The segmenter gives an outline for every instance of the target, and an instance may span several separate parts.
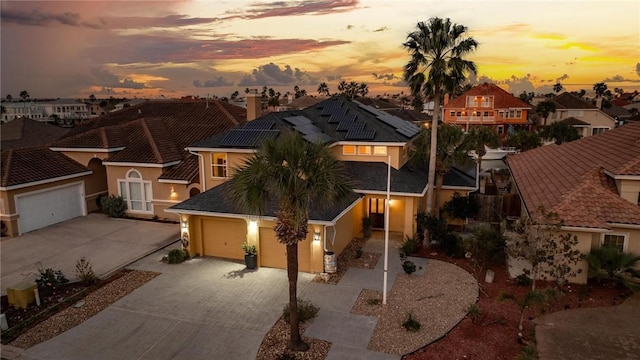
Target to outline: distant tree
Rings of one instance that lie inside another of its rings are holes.
[[[7,111],[5,106],[3,105],[1,106],[0,107],[0,112],[1,114],[5,114]]]
[[[297,85],[295,86],[294,87],[294,94],[295,98],[299,98],[306,95],[306,90],[302,89]]]
[[[339,93],[342,94],[344,94],[347,89],[348,84],[347,84],[345,80],[341,80],[343,81],[340,81],[337,88]]]
[[[231,100],[236,100],[238,98],[239,94],[239,93],[237,90],[233,92],[230,97]]]
[[[244,93],[247,94],[251,92],[251,90],[247,87],[246,89],[245,87]]]
[[[617,86],[614,90],[615,97],[617,98],[621,97],[624,93],[624,89],[620,88],[617,88]]]
[[[415,95],[414,95],[412,100],[411,101],[411,106],[413,106],[414,110],[421,112],[424,110],[424,100],[421,94],[417,94]]]
[[[368,86],[367,84],[363,82],[364,83],[360,83],[358,87],[358,92],[360,96],[365,97],[368,93],[369,91]]]
[[[563,90],[563,86],[559,83],[556,83],[553,87],[554,92],[557,93],[558,93]]]
[[[596,97],[602,97],[604,96],[606,91],[607,91],[607,87],[606,83],[602,82],[594,84],[593,89],[596,95]]]
[[[542,137],[548,140],[553,140],[557,145],[579,139],[581,138],[581,136],[577,129],[566,122],[561,121],[559,122],[555,122],[544,128],[541,134]]]
[[[555,113],[556,109],[556,104],[552,101],[547,101],[549,100],[545,101],[539,102],[535,109],[538,115],[542,117],[544,121],[543,126],[547,126],[547,120],[549,116],[551,113]]]
[[[9,102],[12,102],[12,98],[13,99],[11,94],[9,94],[6,96],[6,100]]]
[[[525,151],[536,148],[541,146],[542,144],[539,134],[535,131],[531,132],[524,130],[518,130],[515,134],[511,134],[506,138],[505,143],[508,146],[517,148],[521,151]]]
[[[95,102],[96,100],[96,98],[94,94],[91,94],[89,97],[89,101],[91,102]]]
[[[529,92],[523,91],[519,96],[520,99],[525,102],[530,103],[532,103],[531,102],[535,96],[536,95],[532,92]]]
[[[103,108],[107,106],[108,104],[108,102],[104,100],[102,100],[99,104],[99,106]]]
[[[270,106],[274,108],[280,105],[279,101],[281,94],[280,92],[276,92],[274,89],[270,88],[268,90],[268,99],[267,103],[269,107]]]
[[[23,100],[24,101],[25,101],[30,98],[30,96],[28,92],[29,91],[24,90],[20,92],[20,96]]]
[[[330,94],[329,88],[327,84],[324,82],[323,82],[319,84],[317,91],[320,95],[329,96]]]
[[[583,98],[586,94],[586,90],[582,89],[578,91],[572,91],[571,94],[579,98]]]

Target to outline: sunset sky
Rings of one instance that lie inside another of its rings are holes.
[[[21,90],[27,90],[33,98],[107,96],[139,98],[218,95],[229,96],[233,91],[268,86],[285,93],[297,85],[314,95],[320,82],[327,82],[334,93],[340,80],[366,82],[372,94],[408,92],[402,79],[402,68],[409,58],[402,44],[418,22],[434,17],[448,18],[469,28],[468,34],[479,42],[478,50],[468,58],[477,64],[479,71],[471,82],[494,81],[517,95],[524,90],[547,93],[557,81],[570,90],[591,90],[594,83],[605,82],[609,88],[640,89],[640,0],[526,1],[517,0],[495,1],[359,0],[329,1],[137,1],[3,1],[1,5],[1,96],[11,95],[17,99]]]

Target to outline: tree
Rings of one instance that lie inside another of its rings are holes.
[[[238,98],[239,94],[239,93],[237,90],[233,92],[230,97],[231,100],[236,100]]]
[[[588,278],[594,278],[599,282],[604,278],[618,282],[626,286],[634,291],[640,290],[640,285],[632,280],[635,279],[640,279],[640,271],[636,269],[636,265],[640,262],[640,256],[622,251],[618,248],[613,246],[603,246],[592,250],[588,254],[583,255],[589,266]]]
[[[536,95],[532,92],[529,92],[523,91],[519,96],[520,99],[525,102],[530,103],[532,103],[531,102],[535,96]]]
[[[620,88],[615,87],[617,88],[614,89],[614,93],[616,98],[620,98],[624,93],[624,89]]]
[[[552,101],[547,100],[539,103],[538,104],[535,109],[538,114],[543,118],[544,122],[543,121],[543,126],[547,126],[547,120],[550,114],[551,113],[555,113],[556,109],[556,104]]]
[[[579,139],[581,136],[577,129],[566,122],[563,121],[559,122],[555,122],[545,128],[541,133],[542,137],[548,140],[553,140],[557,145]]]
[[[345,80],[341,80],[339,83],[337,88],[339,93],[342,94],[344,94],[347,89],[348,84],[347,84]]]
[[[330,94],[329,88],[327,84],[324,82],[323,82],[319,84],[317,91],[320,95],[329,96]]]
[[[508,146],[517,148],[521,151],[525,151],[539,147],[542,145],[540,137],[538,133],[534,131],[533,132],[529,132],[525,130],[518,130],[515,134],[511,134],[506,138],[505,143]]]
[[[433,186],[435,178],[436,164],[436,151],[438,136],[438,121],[444,91],[452,92],[457,86],[465,81],[467,72],[477,72],[476,64],[471,61],[464,60],[463,57],[474,51],[479,44],[472,38],[464,38],[468,27],[451,23],[450,19],[442,19],[435,17],[426,22],[418,22],[415,30],[407,35],[407,41],[402,45],[410,53],[410,60],[404,67],[403,79],[409,83],[412,94],[422,94],[427,98],[434,98],[434,113],[431,128],[430,152],[426,211],[431,214],[433,210]]]
[[[518,338],[523,338],[523,327],[524,313],[526,309],[531,307],[535,310],[542,311],[546,308],[549,302],[558,300],[563,295],[559,290],[552,288],[547,288],[543,290],[532,290],[518,297],[514,293],[508,292],[501,292],[496,300],[499,302],[510,300],[514,302],[519,308],[521,314],[518,329]]]
[[[363,82],[364,83],[360,83],[358,87],[358,92],[360,96],[365,97],[368,93],[369,91],[368,86],[367,84]]]
[[[20,92],[20,96],[23,100],[24,101],[25,101],[30,98],[30,97],[29,93],[25,90],[24,90]]]
[[[412,105],[415,111],[422,112],[424,109],[424,102],[423,98],[420,94],[416,94],[413,97],[412,101],[411,99],[411,107]]]
[[[89,101],[91,102],[95,102],[96,100],[96,98],[94,94],[91,94],[89,97]]]
[[[344,199],[351,194],[351,183],[342,170],[342,164],[324,144],[307,142],[298,133],[289,133],[272,140],[265,141],[256,153],[252,154],[245,163],[236,171],[231,180],[231,198],[245,211],[253,215],[264,215],[267,208],[273,202],[277,203],[276,224],[274,229],[279,242],[286,246],[287,260],[287,271],[289,283],[289,321],[291,333],[290,348],[297,351],[306,351],[309,347],[301,339],[297,312],[298,243],[307,237],[308,227],[308,210],[310,206],[328,206]]]
[[[466,140],[465,135],[459,126],[450,124],[443,124],[438,132],[438,136],[435,156],[436,160],[435,167],[436,180],[435,203],[436,209],[440,209],[440,197],[444,176],[456,164],[462,164],[470,160],[468,153],[470,149],[469,143]],[[430,161],[432,152],[432,135],[431,128],[422,130],[414,142],[410,154],[410,161],[413,165],[424,168],[427,163],[430,171],[431,167]],[[435,215],[439,215],[437,211]],[[431,187],[431,182],[428,186]]]
[[[558,83],[557,82],[554,86],[553,84],[553,89],[555,93],[558,93],[563,90],[563,88],[562,84]]]
[[[594,84],[593,89],[595,91],[596,97],[601,97],[605,94],[607,90],[607,86],[606,83],[602,82]]]
[[[11,94],[9,94],[6,96],[6,100],[9,102],[12,102],[12,98],[13,99]]]
[[[485,154],[486,156],[486,147],[492,148],[496,148],[500,146],[500,136],[493,127],[479,125],[481,126],[472,126],[467,133],[467,141],[470,148],[476,152],[478,166],[481,172],[482,168],[482,159]]]

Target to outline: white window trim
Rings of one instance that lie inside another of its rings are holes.
[[[220,152],[211,152],[210,155],[211,170],[210,168],[211,176],[211,178],[216,179],[224,179],[228,177],[228,157],[226,153]],[[214,164],[214,155],[216,154],[224,154],[225,156],[225,162],[224,166],[225,170],[224,172],[227,176],[222,177],[216,176],[214,176],[214,167],[221,167],[220,165]]]
[[[153,190],[152,186],[151,181],[144,181],[140,172],[134,169],[130,169],[126,174],[125,179],[117,179],[118,187],[118,192],[120,196],[125,197],[121,192],[122,187],[121,184],[125,183],[126,196],[127,212],[135,213],[148,214],[153,214],[154,206],[151,199],[146,199],[145,185],[149,183],[151,190],[151,196],[153,199]],[[151,207],[151,211],[141,210],[133,210],[131,206],[131,200],[129,183],[141,183],[141,194],[142,198],[141,201],[143,205],[143,209],[147,209],[146,208],[147,201]],[[129,178],[129,173],[136,172],[141,178]]]
[[[615,232],[606,232],[608,233],[603,233],[601,236],[600,242],[600,246],[604,246],[604,242],[606,234],[607,235],[618,236],[622,236],[624,237],[623,248],[623,252],[627,252],[628,250],[629,233]]]

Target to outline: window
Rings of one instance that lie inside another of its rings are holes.
[[[227,162],[226,153],[211,153],[212,173],[212,177],[217,178],[223,178],[227,177]]]
[[[358,146],[358,155],[371,155],[371,147],[369,146]]]
[[[615,234],[611,233],[613,234],[604,234],[603,237],[602,242],[602,246],[608,246],[617,248],[622,251],[626,251],[627,243],[627,236],[624,234]]]
[[[131,211],[144,212],[151,213],[153,210],[151,202],[152,196],[151,182],[147,181],[143,181],[139,172],[135,170],[130,170],[127,174],[125,180],[118,180],[120,197],[121,195],[127,204],[127,209]]]
[[[356,153],[356,147],[352,145],[345,145],[342,147],[343,151],[343,155],[355,155]]]
[[[489,98],[488,96],[483,98],[483,107],[490,107],[490,96]]]
[[[596,128],[592,128],[592,135],[594,135],[605,132],[605,131],[609,130],[609,128],[599,127],[594,127]]]
[[[522,116],[522,110],[516,110],[516,118],[521,118]]]
[[[488,117],[489,116],[489,112],[487,111],[485,111],[484,114],[485,117]]]
[[[498,127],[497,125],[497,130],[498,134],[504,134],[504,127],[503,125],[499,125]]]
[[[455,116],[455,111],[450,111],[450,116],[453,116],[451,117]]]
[[[385,146],[375,146],[374,145],[373,150],[374,155],[387,155],[387,147]]]
[[[461,112],[459,110],[456,114],[456,116],[461,116]]]
[[[514,118],[515,116],[515,112],[514,110],[510,110],[509,113],[508,117],[510,118]]]

